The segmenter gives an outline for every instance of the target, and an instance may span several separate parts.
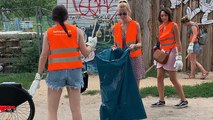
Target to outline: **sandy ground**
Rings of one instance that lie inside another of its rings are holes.
[[[192,120],[190,119],[199,120],[213,120],[213,97],[209,98],[199,98],[187,99],[189,102],[189,107],[184,109],[176,109],[172,106],[175,104],[179,101],[178,98],[166,98],[166,106],[164,107],[158,108],[154,108],[150,107],[150,105],[158,100],[158,98],[154,97],[147,97],[142,99],[147,114],[148,120]],[[82,95],[81,100],[81,108],[83,120],[99,120],[99,109],[101,102],[101,98],[100,94],[94,96],[86,95]],[[47,97],[46,92],[47,94],[47,89],[45,81],[41,81],[41,87],[37,92],[33,99],[36,106],[35,120],[47,120]],[[64,97],[66,95],[66,91],[64,88],[63,95],[61,96],[60,107],[59,105],[58,116],[59,120],[71,120],[71,112],[70,112],[68,99]],[[195,79],[182,79],[186,76],[185,75],[179,72],[178,77],[182,85],[193,85],[200,84],[206,82],[213,82],[213,73],[210,73],[209,77],[205,80]],[[99,77],[97,76],[90,76],[89,81],[89,86],[88,90],[99,90]],[[156,78],[147,78],[142,81],[140,86],[143,87],[152,86],[156,86]],[[171,83],[167,77],[165,80],[165,85],[171,85]],[[213,92],[213,91],[209,91],[209,92]],[[197,77],[199,76],[198,74]]]

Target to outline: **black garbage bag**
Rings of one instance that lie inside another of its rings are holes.
[[[81,94],[82,92],[83,94],[84,90],[85,92],[88,87],[88,80],[89,76],[87,72],[87,63],[85,62],[82,64],[84,65],[82,69],[83,73],[82,72],[83,80],[84,84],[82,88],[81,86]]]
[[[102,101],[102,103],[100,107],[100,119],[103,120],[137,120],[146,118],[146,115],[142,101],[140,97],[135,77],[133,72],[129,55],[129,50],[116,49],[116,50],[107,49],[97,55],[96,57],[98,72],[100,80],[100,90]]]

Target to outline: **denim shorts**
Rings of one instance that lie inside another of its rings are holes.
[[[67,87],[76,89],[80,89],[83,85],[84,84],[83,81],[82,69],[78,68],[80,69],[69,69],[63,70],[49,71],[47,75],[46,81],[48,88],[50,88],[58,90],[64,88],[62,87]]]
[[[200,53],[200,46],[198,42],[195,42],[193,48],[193,53],[197,53],[196,54]]]

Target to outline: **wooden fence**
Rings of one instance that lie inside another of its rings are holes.
[[[152,55],[153,53],[152,48],[158,34],[158,27],[160,24],[158,21],[158,16],[159,12],[162,7],[171,7],[171,3],[170,0],[129,0],[130,5],[132,10],[132,17],[140,23],[142,32],[143,40],[143,50],[144,55],[143,55],[145,62],[146,68],[147,68],[153,64],[153,60]],[[202,7],[199,3],[200,2],[206,2],[211,3],[211,10],[213,7],[213,1],[211,0],[189,0],[185,5],[183,2],[184,0],[180,3],[180,4],[175,7],[177,8],[172,9],[173,15],[173,20],[178,23],[178,24],[180,28],[181,36],[180,34],[183,50],[183,58],[187,56],[187,40],[186,42],[187,27],[183,26],[180,22],[181,18],[186,15],[186,11],[187,7],[189,7],[193,10],[197,8]],[[208,24],[210,25],[205,25],[208,31],[208,44],[202,46],[202,50],[198,57],[198,61],[208,70],[213,70],[213,24]],[[195,16],[192,20],[193,21],[201,23],[201,18],[202,18],[204,14],[204,13],[201,9],[201,12]],[[183,59],[184,67],[185,71],[190,69],[189,67],[190,63],[188,59],[184,59]],[[211,13],[207,16],[209,20],[213,20],[213,12],[209,12]],[[182,0],[176,0],[177,2]]]

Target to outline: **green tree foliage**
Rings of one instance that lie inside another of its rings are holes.
[[[19,16],[26,17],[30,17],[35,16],[36,10],[36,6],[40,6],[39,7],[44,9],[43,13],[44,12],[48,12],[44,10],[46,9],[51,11],[52,9],[56,4],[56,0],[0,0],[0,14],[3,14],[7,16],[8,15]]]

